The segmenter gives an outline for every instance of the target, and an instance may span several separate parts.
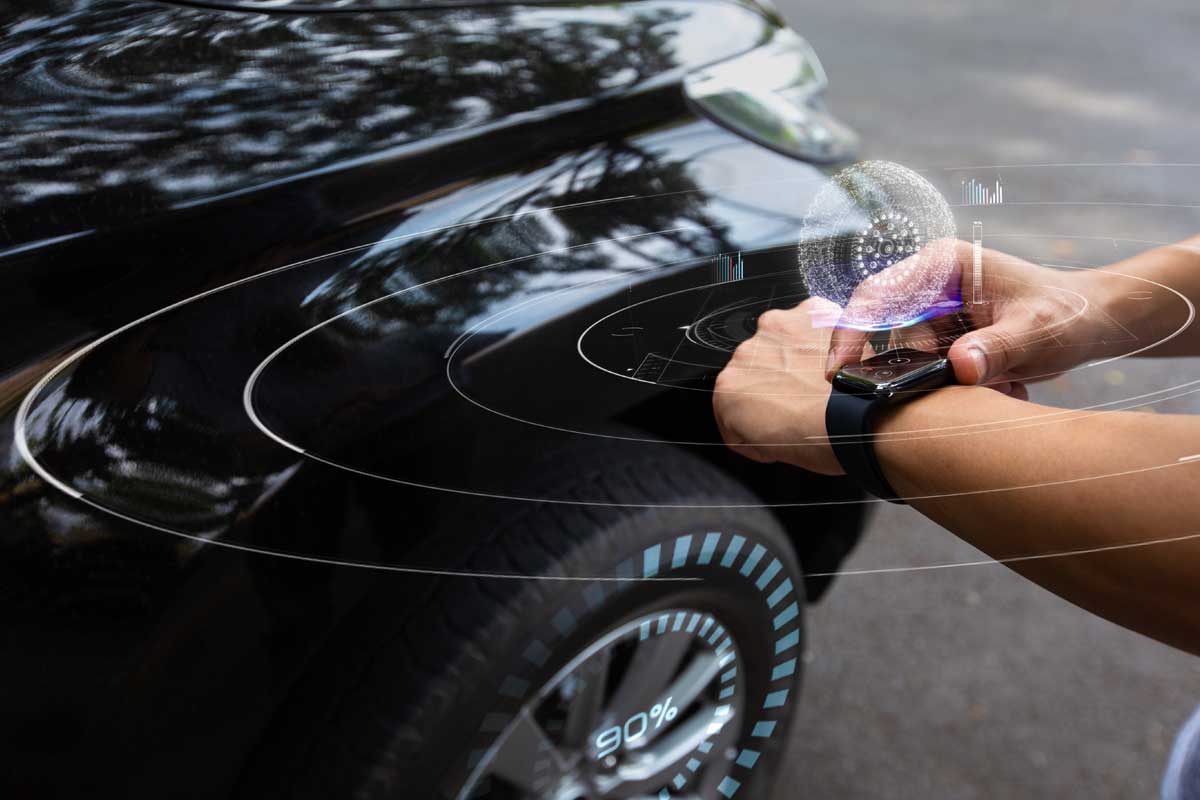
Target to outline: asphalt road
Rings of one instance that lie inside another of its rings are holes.
[[[811,610],[806,693],[781,798],[1146,798],[1155,796],[1174,732],[1200,699],[1200,660],[1093,617],[998,565],[843,577],[826,600]],[[816,47],[831,79],[830,104],[865,137],[865,155],[927,170],[966,165],[1196,162],[1200,129],[1199,8],[1190,0],[1159,3],[1031,2],[801,2],[778,0],[783,14]],[[1062,264],[1098,264],[1200,230],[1199,210],[1161,204],[1200,204],[1200,168],[1046,167],[1003,170],[1006,207],[988,210],[987,230],[1007,236],[987,243],[1030,257]],[[846,566],[852,569],[966,562],[983,555],[906,507],[877,508],[866,541]],[[1164,385],[1182,370],[1196,378],[1200,362],[1158,360],[1123,364],[1100,375],[1073,374],[1036,388],[1034,400],[1070,407],[1139,385]],[[1196,400],[1184,398],[1154,411],[1200,413]]]

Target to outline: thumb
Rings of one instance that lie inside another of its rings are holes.
[[[969,385],[981,384],[1008,374],[1029,359],[1032,355],[1022,342],[1027,336],[1029,327],[1025,320],[1008,318],[988,327],[964,335],[954,342],[947,355],[953,366],[956,379],[960,384]]]

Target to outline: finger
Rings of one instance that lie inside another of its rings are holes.
[[[825,367],[825,378],[830,381],[840,368],[845,364],[859,361],[862,357],[863,349],[866,342],[870,337],[869,332],[847,327],[834,327],[831,337]]]
[[[938,319],[924,321],[910,327],[894,332],[893,347],[902,347],[945,356],[946,342],[951,341],[951,337],[947,335],[945,325]]]
[[[1000,320],[991,326],[963,335],[951,346],[948,356],[954,367],[955,375],[960,384],[977,385],[1010,372],[1021,366],[1031,357],[1032,353],[1025,345],[1030,338],[1031,322],[1022,315],[1014,315]]]
[[[971,330],[971,324],[967,317],[959,312],[933,318],[928,322],[935,338],[935,350],[939,355],[946,357],[954,343],[960,338]]]
[[[865,343],[871,338],[873,332],[861,329],[870,326],[862,323],[879,318],[879,307],[887,301],[883,283],[864,279],[855,289],[841,312],[837,325],[833,328],[825,370],[827,380],[831,380],[838,369],[845,364],[861,360]]]
[[[884,330],[874,331],[870,333],[868,339],[871,352],[874,356],[890,350],[894,331],[889,328]]]
[[[1024,383],[1016,381],[1010,382],[1003,382],[988,384],[987,388],[993,390],[1010,397],[1021,400],[1028,400],[1029,396],[1028,391]]]
[[[931,241],[918,253],[904,259],[885,270],[862,281],[855,289],[845,307],[838,327],[834,330],[826,366],[826,378],[830,381],[841,365],[862,359],[864,344],[872,335],[852,326],[852,322],[861,327],[887,318],[889,300],[895,289],[889,282],[880,278],[892,270],[904,271],[941,269],[948,258],[953,266],[948,276],[937,276],[942,281],[938,303],[957,304],[961,296],[960,286],[963,258],[969,258],[970,244],[950,239]]]

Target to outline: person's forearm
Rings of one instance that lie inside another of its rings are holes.
[[[996,559],[1032,556],[1182,537],[1200,531],[1200,461],[1179,461],[1200,452],[1200,421],[1185,417],[1124,412],[1102,413],[1066,411],[1014,400],[989,389],[962,386],[943,389],[889,411],[879,422],[876,450],[889,481],[914,507]],[[1200,560],[1200,538],[1147,546],[1104,550],[1087,554],[1012,562],[1012,568],[1061,596],[1096,613],[1165,642],[1200,654],[1200,589],[1193,565]]]
[[[1148,300],[1137,292],[1131,292],[1129,281],[1104,279],[1097,281],[1097,296],[1105,313],[1133,332],[1144,343],[1161,341],[1176,331],[1185,319],[1177,296],[1153,284],[1159,284],[1179,292],[1194,305],[1200,305],[1200,236],[1174,244],[1154,249],[1106,267],[1102,271],[1115,272],[1154,282],[1144,284],[1152,299]],[[1177,336],[1141,354],[1148,356],[1200,355],[1200,326],[1193,325]],[[1114,346],[1114,353],[1099,353],[1095,355],[1113,355],[1119,353],[1119,346]]]

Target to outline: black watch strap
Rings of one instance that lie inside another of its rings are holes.
[[[871,494],[894,503],[904,504],[888,482],[877,459],[872,438],[874,414],[882,405],[876,396],[854,394],[842,391],[835,387],[830,396],[826,409],[826,430],[838,461],[849,476],[857,481]]]

